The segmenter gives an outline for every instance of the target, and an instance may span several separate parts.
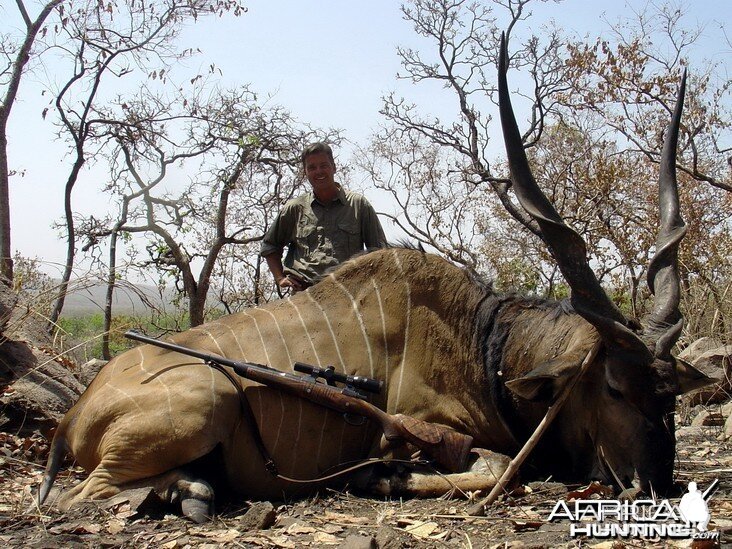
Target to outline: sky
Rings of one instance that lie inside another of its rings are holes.
[[[194,74],[214,63],[221,71],[222,87],[248,84],[263,97],[272,95],[269,101],[287,107],[297,118],[316,126],[340,128],[350,144],[337,154],[343,162],[357,144],[364,144],[380,122],[381,97],[392,90],[420,104],[425,112],[437,115],[451,115],[454,99],[436,86],[417,86],[395,79],[400,68],[396,50],[397,45],[428,50],[428,44],[418,37],[402,17],[397,0],[243,0],[249,11],[240,17],[204,18],[182,31],[181,46],[200,48],[203,52],[180,69]],[[54,126],[39,116],[48,99],[40,95],[40,82],[53,77],[53,65],[41,74],[28,74],[20,88],[19,102],[12,113],[9,131],[11,167],[23,169],[25,176],[11,179],[11,215],[13,247],[24,256],[43,260],[46,271],[57,276],[66,248],[53,224],[61,221],[63,213],[63,186],[70,162],[64,145],[56,140]],[[589,0],[567,0],[563,3],[543,2],[535,3],[529,25],[532,29],[553,19],[564,31],[572,31],[578,36],[596,36],[604,26],[603,17],[613,22],[629,8],[643,10],[647,1],[612,2]],[[691,20],[706,25],[708,50],[732,57],[732,52],[719,48],[717,27],[732,23],[732,0],[695,0],[686,2]],[[74,203],[86,213],[103,210],[108,200],[98,192],[105,174],[93,170],[85,173],[75,192]],[[0,32],[10,32],[19,25],[14,4],[9,2],[0,7]],[[379,210],[385,197],[368,195]]]

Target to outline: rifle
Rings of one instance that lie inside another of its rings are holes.
[[[389,444],[409,443],[416,447],[438,464],[451,472],[465,471],[469,451],[474,438],[449,428],[401,414],[390,415],[366,400],[367,396],[358,389],[379,393],[383,386],[383,381],[337,373],[330,367],[324,369],[301,363],[295,363],[295,370],[310,373],[307,377],[280,371],[265,365],[232,360],[218,355],[206,353],[171,343],[147,337],[134,331],[129,331],[124,334],[127,338],[198,358],[207,364],[231,367],[237,375],[256,382],[288,393],[349,416],[361,416],[373,421],[379,426]],[[336,387],[335,382],[346,384],[344,388]],[[324,378],[328,383],[319,382],[317,378]]]

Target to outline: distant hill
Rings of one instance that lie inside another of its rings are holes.
[[[133,285],[129,283],[124,283],[115,287],[113,309],[115,315],[142,315],[148,312],[149,307],[148,303],[159,309],[170,309],[175,292],[167,290],[162,298],[156,287],[142,284]],[[106,295],[106,285],[100,283],[81,288],[75,289],[67,295],[64,306],[62,315],[67,317],[80,316],[103,312]]]

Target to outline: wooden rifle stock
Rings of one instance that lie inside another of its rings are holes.
[[[460,472],[466,469],[468,456],[473,440],[471,436],[460,433],[448,427],[419,420],[410,416],[399,414],[391,415],[365,400],[363,395],[349,388],[340,388],[322,383],[313,378],[296,375],[281,371],[259,364],[232,360],[218,355],[201,352],[185,347],[147,337],[130,330],[124,335],[131,339],[202,359],[207,363],[213,363],[230,367],[240,376],[299,397],[341,413],[362,416],[377,423],[383,432],[386,440],[391,444],[410,443],[442,467],[451,472]]]

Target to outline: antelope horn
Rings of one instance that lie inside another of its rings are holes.
[[[655,356],[660,357],[668,357],[681,332],[683,325],[683,319],[679,310],[680,294],[680,280],[678,266],[678,250],[680,242],[686,233],[687,229],[680,212],[676,171],[677,146],[686,85],[686,72],[684,70],[673,115],[664,142],[660,166],[659,181],[659,228],[656,243],[656,251],[649,264],[647,279],[650,290],[655,295],[653,311],[645,318],[645,334],[655,340]]]
[[[502,33],[498,77],[499,109],[510,172],[515,194],[521,205],[539,225],[544,240],[571,289],[571,303],[576,312],[595,327],[604,339],[627,350],[641,353],[650,357],[650,352],[641,339],[628,328],[628,321],[607,296],[588,263],[585,243],[581,236],[567,225],[538,186],[531,172],[511,103],[506,76],[508,59],[505,35]]]

